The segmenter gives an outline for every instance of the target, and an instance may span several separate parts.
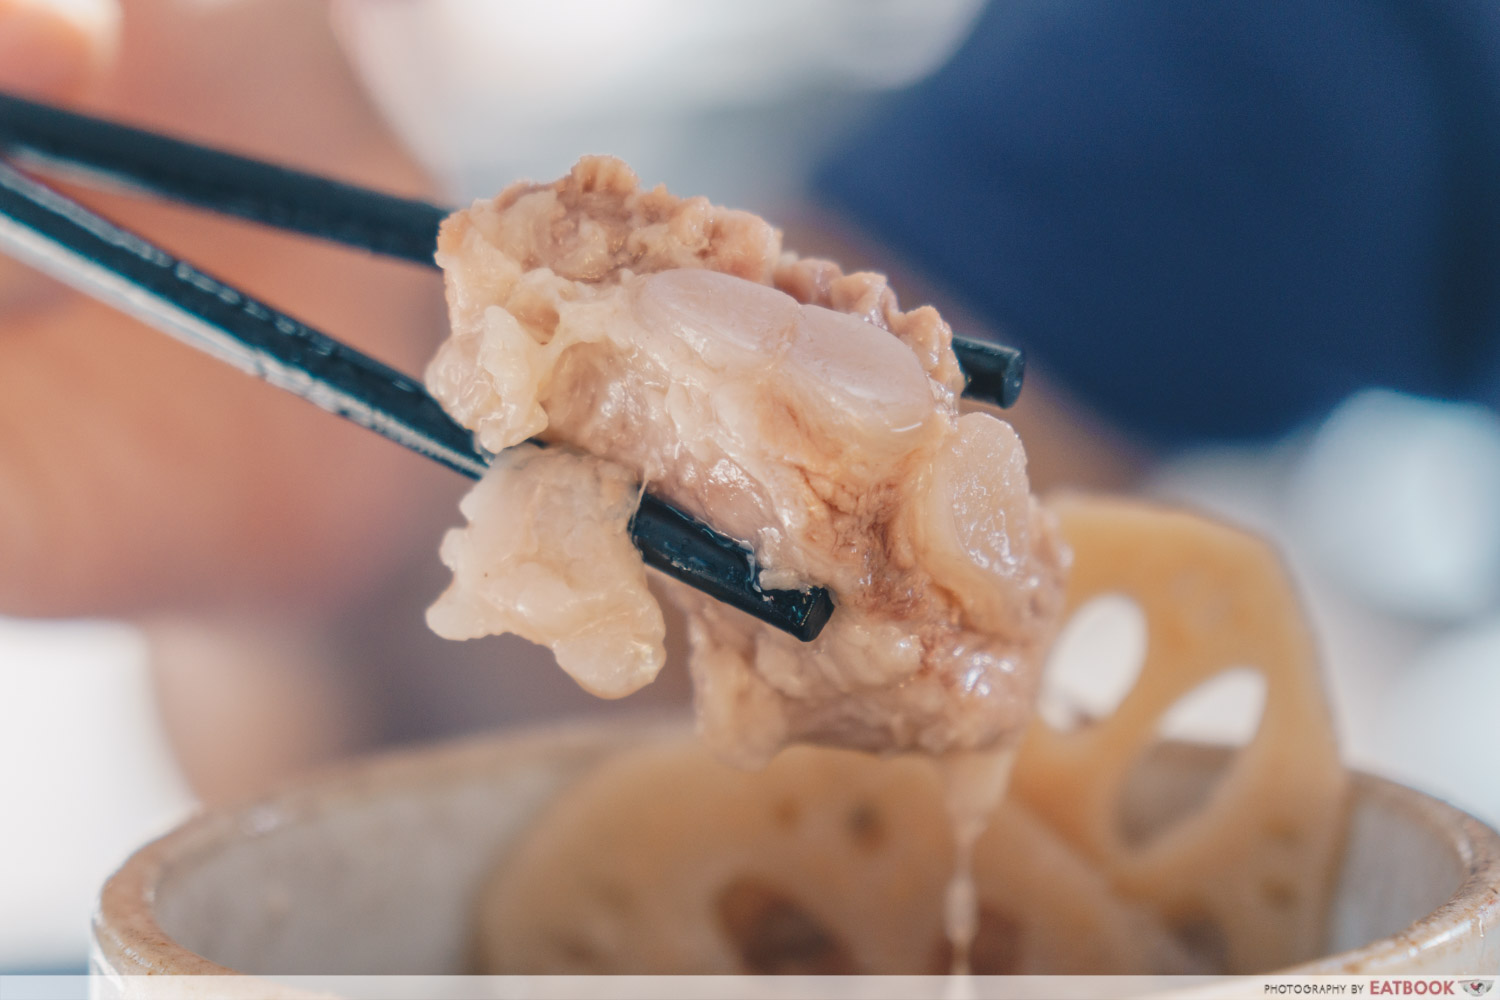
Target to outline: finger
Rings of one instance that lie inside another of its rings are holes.
[[[85,92],[103,74],[114,48],[119,26],[119,11],[114,0],[0,0],[0,89],[52,100],[73,100]]]

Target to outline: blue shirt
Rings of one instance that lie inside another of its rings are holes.
[[[1431,396],[1500,401],[1500,3],[1495,0],[1306,0],[1197,3],[1186,0],[1004,0],[991,5],[955,57],[937,75],[898,95],[815,178],[816,193],[953,290],[1044,370],[1108,416],[1162,443],[1272,435],[1321,414],[1361,386],[1381,385]]]

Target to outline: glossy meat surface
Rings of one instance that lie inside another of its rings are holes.
[[[962,384],[946,324],[930,307],[902,312],[882,278],[782,253],[779,233],[755,216],[639,188],[633,174],[617,160],[590,157],[553,185],[518,185],[447,220],[439,242],[454,331],[428,369],[433,395],[492,452],[534,437],[591,455],[756,551],[766,587],[828,586],[838,607],[822,636],[806,645],[682,587],[670,588],[689,613],[693,673],[702,733],[724,756],[751,765],[791,742],[815,742],[873,750],[917,749],[932,752],[991,746],[1018,733],[1029,714],[1040,659],[1057,623],[1066,555],[1049,518],[1028,492],[1023,449],[1008,424],[982,413],[959,415],[956,395]],[[534,559],[500,561],[485,582],[489,597],[461,575],[445,600],[452,612],[444,634],[473,634],[501,627],[555,642],[588,618],[589,595],[610,585],[602,581],[553,588],[552,558],[567,563],[562,520],[580,512],[476,500],[465,506],[475,536],[489,518],[501,519]],[[606,661],[661,642],[642,617],[619,615],[591,648]],[[639,562],[601,545],[592,572],[606,580],[639,571]],[[655,670],[600,665],[571,673],[648,680]],[[546,602],[530,596],[529,573],[546,582]],[[451,565],[463,558],[457,540],[444,548]]]
[[[552,648],[560,666],[588,691],[602,697],[621,697],[652,681],[664,663],[664,622],[660,607],[647,589],[645,569],[625,530],[639,497],[638,484],[624,468],[575,452],[522,445],[498,454],[490,472],[465,498],[460,508],[470,522],[466,528],[451,530],[443,541],[440,556],[454,574],[454,582],[428,612],[429,627],[446,638],[464,639],[510,631]]]

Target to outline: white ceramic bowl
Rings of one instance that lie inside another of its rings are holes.
[[[611,752],[642,738],[642,723],[514,733],[460,745],[405,752],[357,763],[237,810],[207,812],[135,853],[104,887],[94,928],[92,971],[106,985],[135,974],[465,974],[474,896],[498,853],[557,791]],[[1287,972],[1367,974],[1443,973],[1469,975],[1500,970],[1500,933],[1484,931],[1500,926],[1500,835],[1470,816],[1432,798],[1377,778],[1359,774],[1330,933],[1331,955]]]

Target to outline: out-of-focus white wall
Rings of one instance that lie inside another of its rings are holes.
[[[80,969],[87,952],[89,916],[104,879],[131,851],[184,817],[192,801],[165,743],[156,718],[143,638],[130,626],[97,622],[22,622],[0,618],[0,815],[0,970]]]
[[[962,40],[982,7],[982,0],[760,0],[754,4],[721,0],[506,0],[335,0],[335,16],[344,45],[377,103],[411,147],[460,196],[490,195],[515,179],[547,180],[560,175],[583,153],[612,153],[628,160],[645,182],[755,210],[774,204],[799,189],[808,168],[864,109],[868,94],[907,84],[939,67]]]
[[[1353,766],[1383,774],[1442,797],[1500,827],[1500,430],[1500,417],[1489,409],[1370,389],[1349,399],[1318,427],[1268,447],[1204,448],[1175,457],[1156,470],[1147,489],[1157,497],[1194,506],[1259,532],[1281,548],[1304,600],[1327,665],[1329,687],[1345,759]]]

